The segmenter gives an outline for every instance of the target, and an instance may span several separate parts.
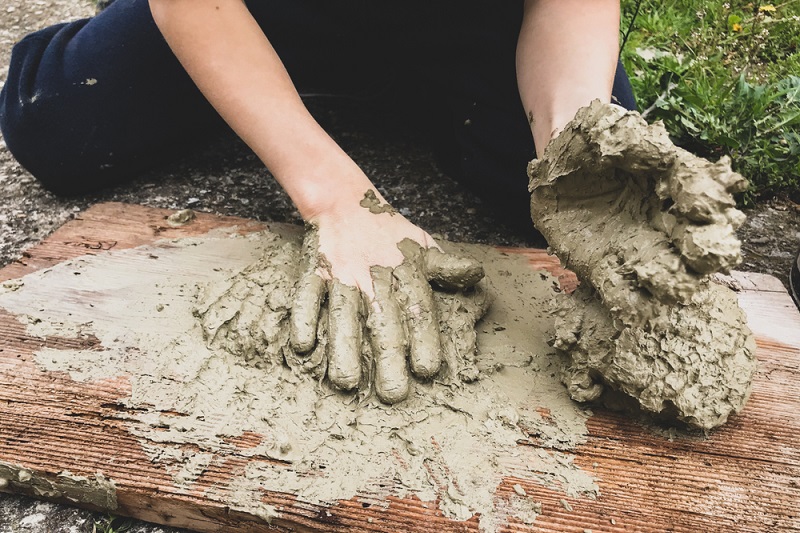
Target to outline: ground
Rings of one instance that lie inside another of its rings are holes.
[[[286,196],[247,147],[231,135],[224,135],[198,147],[197,152],[161,168],[155,169],[131,183],[90,196],[60,199],[47,192],[13,159],[0,136],[0,268],[87,207],[101,201],[120,201],[173,209],[188,208],[261,220],[301,223],[300,218]],[[476,197],[439,172],[429,151],[409,129],[394,130],[352,102],[317,100],[309,103],[318,119],[365,170],[386,197],[402,213],[428,231],[450,240],[517,246],[540,246],[544,244],[536,232],[509,229]],[[787,199],[776,199],[747,210],[748,221],[741,230],[745,260],[739,269],[772,274],[787,284],[789,268],[800,244],[800,206]],[[5,81],[11,46],[26,33],[56,22],[93,14],[94,8],[85,0],[4,0],[0,20],[0,84]],[[35,532],[91,532],[95,523],[104,521],[104,516],[15,496],[0,494],[0,533]],[[175,531],[136,522],[129,531],[140,533]]]

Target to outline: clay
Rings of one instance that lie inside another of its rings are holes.
[[[342,390],[351,390],[357,388],[361,382],[362,376],[362,349],[364,314],[364,306],[361,293],[356,287],[349,286],[333,279],[328,284],[328,377],[333,385]]]
[[[364,197],[360,202],[359,205],[369,210],[371,213],[376,214],[388,213],[389,215],[393,215],[397,212],[388,202],[384,203],[381,203],[374,190],[370,189],[365,192]]]
[[[459,290],[475,285],[478,281],[484,277],[484,271],[481,264],[469,258],[460,257],[446,254],[435,248],[429,248],[425,251],[423,259],[428,280],[443,289],[452,291]]]
[[[178,211],[167,217],[167,221],[170,226],[177,227],[183,226],[189,223],[195,219],[196,215],[194,211],[190,209],[185,209]]]
[[[415,376],[426,379],[434,376],[439,372],[442,362],[438,312],[434,299],[434,293],[428,280],[423,277],[424,272],[419,268],[422,251],[418,246],[419,251],[413,256],[394,269],[393,274],[396,285],[395,295],[403,316],[402,322],[406,325],[408,335],[410,368]]]
[[[634,398],[643,409],[707,430],[724,423],[730,415],[739,412],[748,398],[755,367],[755,342],[733,292],[712,282],[708,275],[734,267],[741,259],[735,231],[744,219],[731,194],[745,189],[746,181],[730,169],[726,159],[712,164],[672,145],[662,124],[649,125],[636,113],[626,113],[597,101],[581,111],[547,147],[542,158],[529,163],[532,219],[559,257],[583,282],[572,298],[563,297],[556,325],[555,346],[571,360],[562,380],[577,401],[595,401],[609,387]]]
[[[108,479],[101,473],[96,473],[92,478],[84,476],[75,475],[68,471],[63,471],[56,475],[42,474],[29,470],[18,465],[0,462],[0,482],[0,489],[19,489],[29,495],[57,499],[64,499],[76,503],[86,504],[98,509],[113,511],[117,508],[116,489],[114,482]]]
[[[327,377],[336,388],[347,391],[360,387],[364,395],[373,390],[380,400],[390,404],[405,400],[409,390],[408,360],[422,378],[434,377],[442,367],[442,350],[440,332],[453,336],[451,366],[461,368],[460,361],[475,353],[475,335],[469,331],[459,337],[466,324],[474,325],[487,310],[490,300],[486,286],[436,295],[422,275],[424,250],[417,244],[402,243],[406,260],[396,268],[372,267],[374,299],[366,303],[361,292],[334,279],[323,285],[316,266],[325,258],[318,259],[316,230],[306,231],[301,254],[288,243],[268,249],[263,257],[227,281],[206,291],[194,313],[201,321],[207,342],[258,365],[285,361],[290,367],[311,373],[320,378]],[[453,315],[459,322],[458,333],[439,319],[438,307],[452,307],[452,299],[460,302],[461,314]],[[300,348],[309,352],[297,352],[297,331],[309,329]],[[463,267],[452,272],[463,281]],[[476,264],[472,258],[454,264]],[[329,292],[326,302],[323,292]],[[283,341],[289,336],[289,346]]]
[[[320,376],[327,374],[332,384],[341,390],[373,389],[379,399],[390,404],[405,400],[408,394],[409,364],[413,375],[422,379],[430,379],[437,375],[442,367],[440,331],[435,297],[429,280],[455,293],[469,289],[470,296],[480,292],[482,307],[469,306],[476,314],[473,323],[483,315],[489,303],[485,288],[470,290],[484,276],[483,268],[473,259],[453,256],[436,249],[424,249],[416,242],[406,239],[397,245],[405,257],[403,263],[394,268],[376,266],[371,269],[374,298],[368,302],[361,302],[365,297],[358,289],[331,278],[330,265],[319,251],[318,232],[314,226],[307,226],[299,261],[302,267],[292,301],[272,311],[289,310],[291,351],[283,353],[290,365],[311,368]],[[254,283],[260,287],[257,295],[234,280],[228,291],[202,307],[198,315],[215,338],[223,329],[227,349],[237,354],[249,354],[258,343],[265,341],[257,311],[265,287],[276,287],[274,278],[267,284],[253,280],[256,270],[268,268],[269,261],[262,261],[244,271],[248,288]],[[298,258],[288,257],[281,260],[286,266],[297,264]],[[245,323],[243,333],[231,333],[230,329],[242,329],[239,323]],[[316,356],[303,361],[301,356],[310,354],[313,350]],[[242,313],[236,313],[237,302],[242,302]],[[282,283],[291,285],[291,273]],[[328,312],[326,320],[320,320],[323,311]],[[238,338],[243,347],[235,347]],[[474,353],[474,345],[465,347]]]
[[[204,492],[211,501],[268,520],[284,512],[263,502],[264,491],[292,492],[301,501],[325,506],[354,498],[416,497],[437,507],[448,518],[465,521],[479,513],[480,531],[493,531],[508,519],[531,521],[538,502],[530,495],[510,501],[497,490],[508,477],[538,484],[573,498],[594,498],[600,493],[593,474],[574,464],[572,450],[587,439],[586,420],[590,415],[571,400],[557,378],[562,363],[545,341],[554,331],[545,306],[553,294],[554,278],[530,269],[525,258],[506,256],[489,247],[441,243],[447,253],[472,257],[484,265],[492,290],[483,279],[471,293],[434,291],[444,360],[435,380],[410,380],[408,398],[390,407],[362,391],[356,396],[340,392],[314,370],[325,366],[325,328],[317,328],[317,345],[308,355],[295,356],[289,346],[289,311],[301,263],[300,238],[272,233],[244,236],[220,232],[203,238],[169,240],[129,250],[100,252],[26,276],[17,290],[0,290],[0,306],[23,322],[32,337],[95,335],[103,349],[66,350],[43,347],[35,353],[35,363],[45,371],[57,371],[81,383],[123,378],[127,384],[115,413],[152,461],[171,476],[176,492],[198,490],[195,481],[209,465],[246,464]],[[246,433],[262,436],[257,446],[237,447],[236,438]],[[476,327],[490,291],[494,296],[490,310]],[[15,473],[0,473],[1,478],[17,479]],[[323,306],[320,323],[327,320]]]
[[[321,277],[320,268],[321,268],[317,230],[312,226],[308,226],[303,242],[302,257],[304,268],[297,283],[291,317],[291,345],[293,350],[302,354],[310,352],[316,344],[316,333],[321,303],[325,292],[325,280]]]
[[[367,323],[374,361],[375,378],[374,382],[376,395],[385,403],[394,404],[407,398],[409,390],[409,377],[406,358],[407,346],[406,333],[400,308],[392,293],[392,287],[394,280],[391,268],[375,266],[370,269],[373,282],[374,297],[368,317]]]

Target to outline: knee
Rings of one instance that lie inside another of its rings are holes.
[[[70,186],[71,178],[80,172],[78,162],[74,156],[69,154],[72,141],[61,129],[56,117],[48,117],[47,111],[38,106],[35,101],[25,101],[16,97],[6,84],[0,96],[0,128],[7,147],[16,160],[49,190],[60,195],[68,194],[73,190]]]
[[[0,130],[11,155],[50,191],[60,195],[81,193],[91,188],[93,155],[87,151],[86,138],[74,132],[73,106],[63,101],[54,70],[42,67],[43,57],[53,38],[65,25],[57,25],[26,36],[13,48],[6,82],[0,92]]]
[[[38,34],[31,34],[21,41],[13,48],[7,79],[0,93],[0,131],[9,150],[19,163],[50,189],[58,189],[58,185],[49,186],[57,174],[56,169],[59,165],[54,157],[53,144],[53,129],[58,127],[59,122],[58,117],[48,116],[48,104],[41,99],[41,85],[38,79],[35,66],[43,48],[47,46],[47,39]]]

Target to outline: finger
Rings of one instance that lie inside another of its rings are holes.
[[[424,253],[424,264],[428,280],[446,290],[459,290],[472,287],[484,277],[484,269],[479,262],[471,258],[461,257],[446,253],[436,248],[427,248]]]
[[[316,345],[309,353],[300,355],[291,349],[283,350],[284,362],[291,368],[310,374],[315,379],[321,381],[327,374],[327,367],[328,363],[327,356],[328,335],[327,331],[328,323],[328,315],[327,306],[323,305],[320,310],[320,316],[318,322]],[[271,327],[270,331],[276,331],[276,327]]]
[[[408,329],[408,334],[411,370],[417,376],[421,378],[429,378],[435,375],[439,370],[442,362],[441,349],[441,341],[439,335],[439,325],[433,293],[430,285],[415,264],[405,262],[394,269],[394,276],[397,282],[396,296],[404,315],[405,323]]]
[[[351,390],[359,385],[361,378],[361,363],[360,359],[363,317],[361,294],[357,288],[342,283],[337,280],[332,280],[328,285],[328,376],[332,384],[341,390]]]
[[[250,293],[240,303],[240,310],[236,320],[229,322],[228,326],[229,330],[227,334],[228,340],[234,343],[236,350],[232,351],[229,345],[228,351],[243,357],[247,362],[263,352],[264,344],[264,338],[259,327],[264,315],[270,311],[264,304],[267,297],[264,288],[256,284],[252,284]]]
[[[302,256],[307,265],[297,283],[290,321],[290,342],[292,349],[301,354],[306,354],[315,347],[317,326],[321,302],[326,288],[325,282],[319,274],[317,257],[319,253],[317,234],[315,230],[309,229],[304,238]]]
[[[485,314],[492,301],[492,295],[486,279],[479,281],[470,291],[449,292],[443,291],[433,291],[435,306],[439,321],[442,363],[448,373],[437,378],[447,380],[457,375],[464,382],[474,381],[477,377],[476,371],[477,337],[475,325]]]
[[[316,334],[320,308],[325,289],[325,281],[315,272],[306,271],[298,282],[291,314],[290,331],[290,340],[292,349],[301,354],[306,354],[312,350],[316,342]]]
[[[373,267],[371,271],[373,280],[374,298],[371,303],[367,323],[373,355],[376,393],[381,401],[391,404],[401,401],[407,397],[409,390],[409,379],[406,361],[406,335],[402,320],[402,313],[392,293],[393,278],[391,269],[384,267]]]
[[[237,317],[241,309],[241,303],[246,300],[249,296],[251,288],[248,282],[240,277],[229,281],[230,285],[221,295],[203,310],[199,310],[202,320],[202,324],[205,338],[210,345],[213,342],[220,329]]]

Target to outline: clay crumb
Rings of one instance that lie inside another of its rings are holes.
[[[194,211],[190,209],[184,209],[179,211],[178,211],[167,217],[167,221],[169,225],[173,227],[177,227],[182,226],[187,224],[196,218],[196,215]]]
[[[513,484],[513,489],[518,495],[522,496],[526,496],[527,494],[524,488],[519,484]]]
[[[21,288],[25,283],[20,279],[11,279],[13,280],[8,280],[0,284],[0,288],[10,292],[15,291]]]
[[[560,499],[560,503],[565,510],[569,512],[570,512],[574,511],[571,505],[568,501],[564,499]]]
[[[32,476],[31,472],[23,469],[18,472],[18,480],[21,482],[25,483],[31,480]]]
[[[370,212],[374,214],[388,213],[390,215],[396,214],[397,212],[388,202],[381,204],[380,200],[377,197],[374,190],[370,189],[365,192],[364,197],[359,204],[362,207],[369,209]]]
[[[5,488],[8,487],[9,483],[9,480],[5,478],[0,478],[0,490]]]
[[[616,525],[616,520],[613,518],[611,518],[610,521],[611,525]]]
[[[587,528],[583,530],[583,533],[593,533],[592,530]]]
[[[255,516],[256,516],[268,524],[272,524],[272,520],[280,515],[279,514],[274,506],[267,504],[260,504],[258,509],[252,510]]]

